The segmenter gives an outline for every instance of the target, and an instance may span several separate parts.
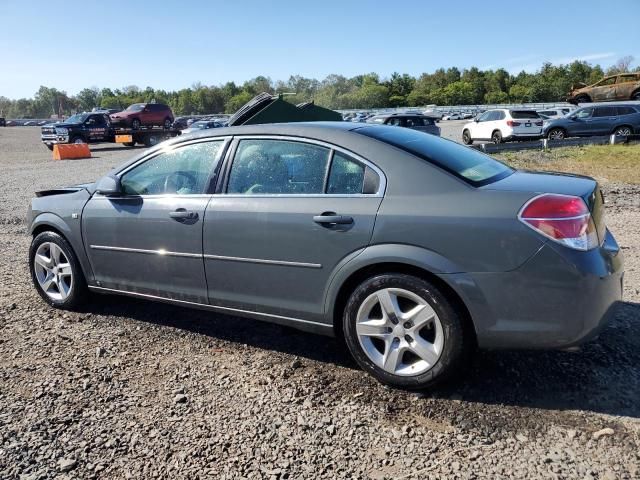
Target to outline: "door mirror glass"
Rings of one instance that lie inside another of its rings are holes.
[[[109,196],[120,195],[122,191],[120,180],[117,176],[113,175],[107,175],[98,180],[96,187],[96,192],[102,195]]]

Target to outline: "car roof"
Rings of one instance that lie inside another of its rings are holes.
[[[614,106],[621,105],[640,106],[640,101],[628,100],[630,101],[620,101],[600,102],[596,102],[585,104],[581,104],[580,108],[590,107],[597,106]]]

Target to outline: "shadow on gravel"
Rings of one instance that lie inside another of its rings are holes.
[[[465,401],[486,404],[520,406],[554,410],[581,410],[640,418],[640,304],[626,302],[621,304],[615,316],[596,341],[587,344],[578,352],[544,351],[481,351],[476,354],[468,372],[463,379],[433,392],[428,396],[436,398],[462,397]],[[349,368],[357,368],[347,351],[336,339],[297,331],[289,328],[252,320],[159,304],[121,297],[114,303],[114,297],[96,296],[96,300],[88,311],[97,314],[124,317],[201,334],[217,339],[243,344]]]

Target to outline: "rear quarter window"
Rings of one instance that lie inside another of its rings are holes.
[[[540,118],[539,114],[537,112],[533,111],[515,110],[511,110],[510,113],[512,118],[515,119],[535,119]]]

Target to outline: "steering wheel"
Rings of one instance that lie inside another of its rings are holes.
[[[193,192],[197,184],[197,180],[195,176],[189,172],[181,171],[177,171],[170,174],[165,178],[164,185],[164,193],[177,193],[179,189],[187,188]]]

